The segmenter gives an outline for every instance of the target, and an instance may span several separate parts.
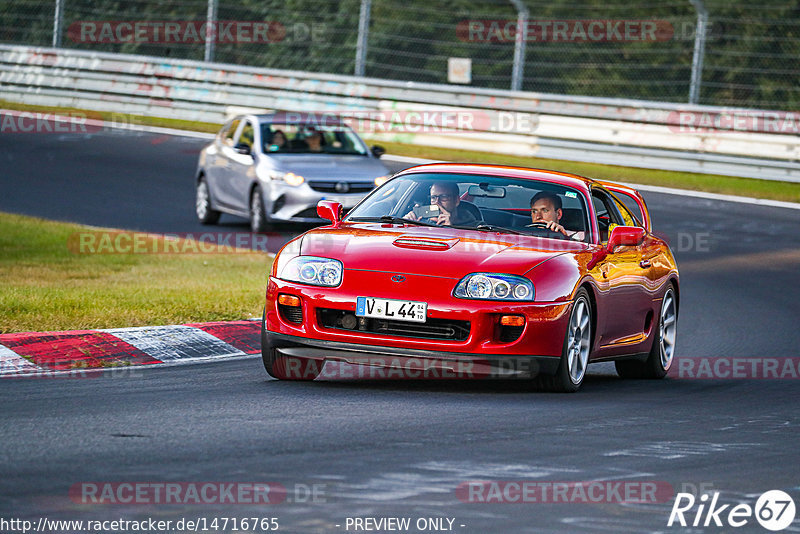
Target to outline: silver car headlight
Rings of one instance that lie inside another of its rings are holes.
[[[515,301],[534,301],[534,288],[531,281],[523,277],[515,275],[491,273],[472,273],[461,280],[456,287],[453,294],[456,298],[469,299]]]
[[[342,280],[343,266],[341,261],[333,259],[311,256],[297,256],[288,261],[278,274],[278,278],[289,281],[312,285],[331,287],[338,286]]]
[[[298,186],[302,184],[305,180],[303,176],[296,174],[292,172],[288,172],[270,171],[269,175],[272,180],[281,180],[291,186]]]

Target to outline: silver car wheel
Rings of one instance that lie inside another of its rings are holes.
[[[207,217],[209,208],[209,196],[208,187],[205,181],[200,181],[197,187],[196,200],[196,213],[198,218],[202,220]]]
[[[670,368],[673,358],[676,338],[677,326],[677,316],[674,296],[671,288],[665,294],[662,303],[659,325],[660,355],[662,367],[666,370]]]
[[[258,190],[255,190],[251,196],[250,214],[251,220],[251,227],[253,231],[257,231],[262,225],[261,216],[262,218],[261,198]]]
[[[567,361],[570,379],[575,384],[580,384],[584,376],[588,361],[591,339],[591,324],[589,307],[584,299],[579,299],[576,303],[571,316],[569,325]]]

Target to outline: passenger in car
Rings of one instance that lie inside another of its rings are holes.
[[[281,151],[287,150],[289,147],[288,140],[284,132],[281,129],[274,131],[268,151],[272,152]]]
[[[534,226],[541,225],[555,232],[558,232],[571,239],[581,241],[585,240],[585,232],[579,231],[570,231],[564,228],[560,223],[563,214],[562,209],[562,200],[557,194],[547,191],[541,191],[533,196],[530,203],[532,224],[527,226]]]
[[[311,152],[322,152],[323,137],[321,132],[317,130],[312,130],[311,132],[305,139],[308,145],[308,150]]]
[[[438,215],[426,218],[417,216],[413,210],[404,217],[411,220],[419,220],[424,219],[428,222],[434,223],[438,225],[463,225],[473,223],[479,220],[477,216],[467,207],[467,204],[461,204],[459,192],[458,184],[454,182],[437,182],[432,185],[430,189],[430,197],[431,207],[436,206],[438,209]],[[476,206],[469,204],[477,212]]]

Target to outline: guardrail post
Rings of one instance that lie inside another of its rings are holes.
[[[689,0],[697,12],[697,22],[695,36],[693,58],[690,87],[689,103],[693,104],[697,104],[699,100],[699,95],[702,78],[702,74],[708,17],[708,12],[704,6],[702,0]]]
[[[371,8],[371,0],[361,0],[358,34],[355,62],[355,76],[365,76],[365,65]]]
[[[65,0],[55,0],[55,6],[52,41],[52,47],[57,48],[61,47],[62,41],[63,12],[63,4]]]
[[[204,62],[214,62],[215,42],[217,34],[216,22],[217,14],[217,0],[208,0],[207,17],[206,24]]]
[[[517,10],[517,25],[511,83],[511,90],[520,92],[522,83],[525,58],[525,52],[527,37],[527,25],[529,12],[521,0],[510,0]]]

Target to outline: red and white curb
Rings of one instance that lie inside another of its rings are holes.
[[[161,366],[247,358],[260,354],[260,322],[251,320],[222,322],[196,323],[181,325],[71,331],[0,334],[0,378],[33,377],[80,372],[97,369],[150,365]]]

